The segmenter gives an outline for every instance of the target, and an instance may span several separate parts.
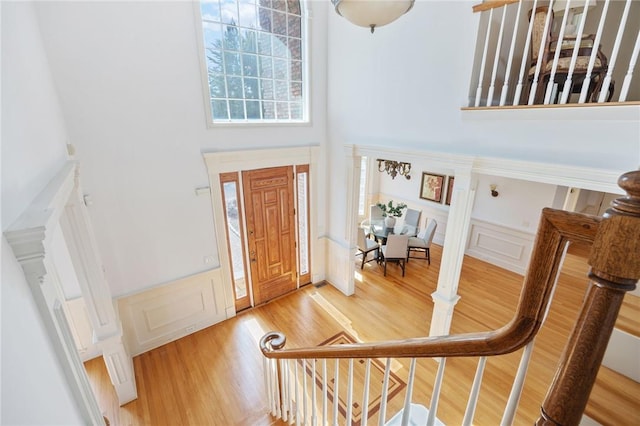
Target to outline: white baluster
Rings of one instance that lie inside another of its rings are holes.
[[[383,381],[381,398],[379,416],[379,426],[384,426],[385,422],[387,401],[388,395],[388,385],[390,372],[391,358],[387,358],[384,375]]]
[[[281,383],[282,391],[282,398],[281,396],[282,404],[282,419],[284,422],[288,422],[289,401],[288,403],[289,398],[288,391],[288,375],[287,360],[285,359],[280,360],[282,381]]]
[[[353,391],[353,372],[354,362],[353,358],[350,358],[348,366],[348,381],[347,385],[346,416],[345,414],[346,420],[346,424],[352,424],[352,415],[353,397],[352,399]]]
[[[607,72],[603,83],[600,92],[598,103],[602,103],[606,101],[607,96],[613,73],[619,50],[626,25],[628,19],[629,11],[631,4],[631,0],[627,0],[621,20],[611,56],[608,66]],[[594,45],[594,49],[597,49],[598,45]]]
[[[586,98],[590,84],[592,71],[594,66],[605,22],[608,11],[610,0],[605,0],[599,23],[590,58],[585,77],[582,84],[582,88],[579,99],[579,103],[586,103]]]
[[[333,411],[333,425],[338,426],[338,411],[339,389],[339,359],[336,359],[335,362],[334,385]]]
[[[296,397],[294,391],[294,377],[292,377],[294,372],[292,365],[296,364],[296,359],[291,359],[288,363],[288,370],[289,380],[288,384],[289,388],[288,387],[289,401],[289,424],[293,424],[296,415],[295,411],[296,403]]]
[[[323,425],[328,424],[328,389],[327,366],[327,359],[322,359],[323,381],[323,385],[322,389],[323,389],[322,409],[323,415],[322,413]]]
[[[368,416],[368,403],[369,395],[370,373],[371,360],[369,357],[366,362],[364,381],[364,387],[362,401],[362,412],[361,417],[362,421],[361,426],[367,426]]]
[[[311,395],[311,426],[317,426],[317,395],[316,388],[317,390],[316,382],[317,384],[316,363],[316,359],[312,359],[312,373],[311,390],[312,388]]]
[[[522,56],[522,60],[519,74],[518,83],[517,82],[513,103],[514,106],[518,106],[521,95],[523,86],[523,81],[526,69],[528,75],[529,66],[527,62],[528,54],[530,47],[532,35],[533,25],[533,16],[537,7],[537,0],[534,0],[532,11],[532,15],[529,22],[526,39]]]
[[[446,358],[439,358],[439,364],[434,385],[433,393],[429,410],[427,421],[427,426],[433,426],[435,421],[441,388],[444,372],[446,362]]]
[[[408,426],[411,415],[411,406],[412,394],[414,379],[416,362],[416,358],[412,358],[410,365],[409,375],[407,381],[407,389],[406,393],[402,418],[401,422],[401,426]]]
[[[484,71],[486,63],[488,48],[489,41],[490,39],[492,18],[493,16],[493,10],[491,8],[487,28],[487,32],[486,36],[481,64],[479,79],[476,93],[475,104],[476,107],[480,106],[480,101],[482,93],[482,85],[484,77]]]
[[[495,81],[497,73],[503,36],[504,32],[504,28],[506,16],[507,7],[506,5],[502,7],[503,11],[501,22],[495,54],[493,68],[489,90],[487,98],[486,106],[491,106],[494,92],[495,88]]]
[[[571,5],[571,0],[567,0],[563,17],[560,30],[559,36],[557,41],[556,48],[552,64],[552,67],[547,86],[544,99],[544,104],[547,105],[550,103],[551,97],[555,83],[555,76],[557,69],[559,59],[562,48],[566,26],[568,16]],[[552,14],[551,9],[549,9],[548,16]]]
[[[302,423],[306,426],[308,418],[308,407],[307,401],[308,397],[307,382],[307,360],[303,358],[302,371],[302,376],[303,380],[302,385],[302,401],[303,405],[302,414]]]
[[[281,407],[281,375],[279,369],[279,360],[274,359],[273,367],[274,373],[274,388],[276,411],[276,417],[281,418],[282,414]]]
[[[534,339],[525,346],[515,378],[512,387],[506,407],[503,414],[503,417],[500,424],[502,426],[507,426],[512,424],[522,391],[530,359],[534,344]]]
[[[627,97],[628,93],[630,87],[633,74],[633,70],[637,62],[640,50],[640,32],[639,30],[636,40],[635,45],[629,64],[628,70],[625,76],[624,81],[622,85],[621,92],[619,99],[619,102],[625,102]]]
[[[264,385],[267,396],[268,406],[271,407],[271,400],[272,400],[271,396],[270,385],[269,376],[268,363],[268,359],[265,357],[263,357],[263,363],[264,381]]]
[[[296,405],[295,414],[296,426],[301,426],[300,400],[301,400],[299,393],[299,383],[298,366],[298,362],[296,361],[294,362],[295,374],[295,395]],[[302,374],[305,374],[303,369]]]
[[[504,83],[501,91],[501,95],[499,105],[503,107],[506,103],[506,98],[508,93],[509,87],[509,82],[511,70],[517,37],[519,26],[521,9],[523,0],[519,0],[518,7],[515,20],[515,24],[512,36],[512,39],[508,56],[508,60],[505,75]],[[525,63],[527,59],[523,59],[523,63]]]
[[[576,38],[569,69],[564,85],[561,99],[560,100],[560,104],[566,104],[569,96],[572,91],[572,78],[581,44],[584,28],[588,12],[589,7],[589,3],[587,0],[584,5],[580,23],[578,31]]]
[[[530,90],[528,104],[532,105],[535,99],[535,95],[537,90],[538,81],[545,49],[552,14],[551,12],[553,9],[553,0],[551,0],[548,7],[548,12],[545,21],[545,25],[543,31],[543,36],[540,43],[536,66],[533,79]],[[532,13],[535,14],[535,8]],[[534,17],[532,14],[531,21]]]
[[[501,422],[501,426],[507,426],[512,424],[522,391],[535,340],[533,340],[525,346],[517,372],[515,377],[507,404],[505,408]],[[566,244],[556,273],[555,280],[542,320],[541,327],[546,320],[553,300],[566,254],[569,246]]]
[[[464,426],[470,425],[472,424],[476,408],[485,367],[487,358],[484,356],[479,359],[479,360],[471,391],[470,390],[469,400],[465,412],[463,423]]]

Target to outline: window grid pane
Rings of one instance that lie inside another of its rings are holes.
[[[303,67],[302,13],[299,0],[202,0],[200,7],[202,19],[211,108],[214,122],[241,121],[245,122],[272,121],[277,122],[302,121],[306,118],[305,109]]]

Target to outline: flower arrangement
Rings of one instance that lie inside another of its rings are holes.
[[[394,217],[398,217],[402,216],[403,210],[408,207],[405,203],[400,203],[394,206],[393,201],[394,200],[390,200],[387,204],[381,203],[376,204],[382,211],[383,218],[384,217],[390,216]]]

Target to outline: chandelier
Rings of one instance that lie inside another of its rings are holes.
[[[391,23],[410,10],[413,6],[415,0],[331,0],[337,13],[345,18],[352,23],[358,26],[370,28],[372,34],[375,28]]]
[[[386,172],[394,179],[399,174],[405,177],[408,181],[411,177],[410,175],[411,167],[411,163],[382,159],[377,159],[379,172]]]

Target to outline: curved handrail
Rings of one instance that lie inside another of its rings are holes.
[[[494,331],[443,336],[381,341],[372,343],[359,343],[300,348],[284,349],[286,338],[282,333],[273,331],[265,334],[260,341],[260,347],[265,357],[280,359],[307,358],[373,358],[386,357],[401,358],[414,357],[491,356],[509,353],[517,350],[531,341],[541,326],[544,315],[560,265],[561,255],[567,242],[571,241],[575,242],[592,243],[602,219],[597,217],[547,208],[543,210],[534,250],[516,311],[511,321],[503,327]]]

